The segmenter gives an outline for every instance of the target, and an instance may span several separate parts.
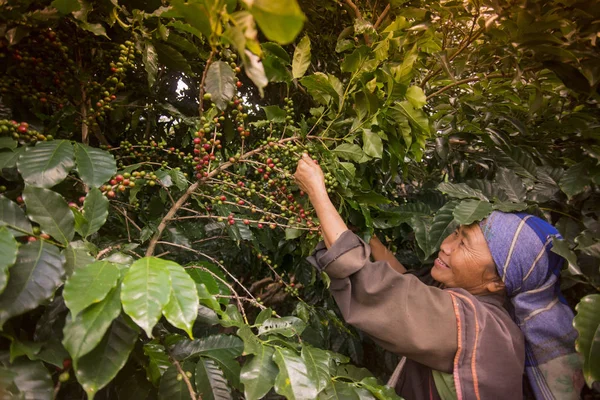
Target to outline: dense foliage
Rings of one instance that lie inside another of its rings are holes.
[[[585,379],[590,388],[600,382],[600,194],[599,53],[600,5],[597,1],[440,1],[188,0],[156,1],[0,0],[0,95],[0,398],[194,398],[213,399],[283,397],[290,399],[395,398],[393,390],[381,384],[397,362],[340,320],[327,290],[329,277],[317,274],[305,259],[319,239],[317,220],[306,197],[291,178],[301,153],[310,152],[325,172],[328,189],[341,214],[366,239],[375,234],[388,243],[403,264],[416,268],[429,263],[444,237],[459,224],[470,224],[495,210],[532,212],[555,224],[564,238],[554,240],[554,251],[566,258],[562,281],[564,296],[577,311],[578,349],[585,359]]]

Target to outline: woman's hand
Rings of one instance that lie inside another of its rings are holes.
[[[295,171],[294,177],[299,187],[311,197],[312,197],[316,194],[326,192],[324,177],[321,167],[317,164],[315,160],[311,159],[309,155],[303,152],[302,157],[298,163],[296,173]]]

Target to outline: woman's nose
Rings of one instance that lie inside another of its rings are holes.
[[[455,241],[452,239],[452,235],[450,235],[443,241],[440,247],[441,251],[447,255],[450,255],[455,245],[454,244]]]

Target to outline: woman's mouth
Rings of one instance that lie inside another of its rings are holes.
[[[443,261],[438,257],[434,262],[434,265],[440,268],[450,269],[450,267]]]

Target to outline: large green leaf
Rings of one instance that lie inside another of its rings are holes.
[[[596,382],[600,381],[600,295],[594,294],[582,298],[576,308],[577,314],[574,319],[573,325],[579,333],[579,337],[576,341],[576,349],[584,358],[584,366],[583,371],[586,382],[590,388]]]
[[[78,232],[84,238],[98,231],[104,224],[108,216],[109,201],[97,188],[93,188],[87,195],[84,201],[83,215],[84,219],[78,227]]]
[[[120,276],[120,272],[119,268],[110,262],[102,261],[98,261],[76,270],[70,278],[66,281],[63,292],[63,296],[66,304],[74,317],[78,315],[80,311],[95,303],[102,301],[118,282]]]
[[[90,306],[78,315],[71,313],[68,318],[63,331],[64,337],[62,342],[74,361],[87,354],[95,348],[101,340],[114,319],[118,317],[121,311],[120,296],[120,288],[117,287],[111,290],[103,300]]]
[[[75,231],[74,228],[74,218],[73,213],[62,196],[52,190],[30,186],[27,185],[23,192],[23,198],[27,207],[28,217],[39,224],[41,229],[58,241],[66,245],[73,239]]]
[[[574,251],[571,249],[568,241],[563,239],[558,239],[554,236],[552,239],[552,246],[551,251],[559,255],[564,258],[567,262],[568,271],[573,275],[581,275],[582,273],[577,263],[577,257]]]
[[[12,231],[15,236],[20,236],[32,234],[32,227],[30,222],[21,208],[15,203],[4,196],[0,194],[0,226],[7,226]]]
[[[303,76],[310,65],[311,59],[311,45],[310,40],[308,36],[304,36],[298,44],[295,49],[292,63],[292,75],[294,79],[298,79]]]
[[[311,400],[315,398],[317,394],[317,382],[313,381],[309,375],[307,367],[303,359],[292,350],[286,348],[276,347],[274,354],[273,359],[280,370],[276,378],[274,386],[276,392],[290,400],[299,400],[304,399]]]
[[[504,168],[499,168],[496,175],[496,181],[498,184],[504,191],[510,201],[515,203],[519,203],[524,201],[526,197],[526,190],[522,180],[515,173],[508,169]]]
[[[211,64],[206,76],[205,91],[211,95],[212,100],[220,110],[226,110],[228,103],[233,97],[236,91],[236,84],[237,79],[230,65],[222,61],[218,61]]]
[[[235,358],[241,355],[243,350],[243,343],[241,339],[234,335],[216,334],[192,341],[186,340],[182,340],[175,344],[170,350],[171,355],[179,360],[184,359],[198,355],[209,356],[216,359],[230,359]]]
[[[170,323],[176,327],[186,331],[192,339],[192,328],[198,312],[199,298],[195,282],[180,265],[171,262],[166,266],[170,276],[171,288],[169,301],[165,306],[163,310],[163,314]]]
[[[317,391],[320,392],[327,386],[330,381],[329,364],[331,360],[331,356],[327,351],[306,345],[303,345],[301,352],[301,356],[307,366],[308,373],[312,381],[316,383]]]
[[[146,71],[148,79],[148,84],[151,88],[155,83],[158,71],[158,57],[154,45],[150,42],[145,42],[143,54],[143,61],[144,67]]]
[[[280,44],[287,44],[292,42],[301,30],[304,23],[305,17],[300,8],[296,0],[281,1],[263,0],[246,1],[250,6],[250,11],[254,17],[259,27],[267,38]]]
[[[74,370],[78,380],[87,394],[89,400],[93,400],[96,393],[114,379],[116,375],[126,363],[138,337],[139,332],[136,326],[122,316],[114,320],[99,345],[89,353],[78,360],[74,364]]]
[[[335,102],[339,102],[339,96],[329,79],[328,76],[321,72],[317,72],[311,75],[303,77],[300,81],[303,86],[305,86],[310,95],[319,103],[326,104],[333,98]]]
[[[407,89],[406,94],[406,98],[415,108],[420,109],[426,104],[426,96],[421,87],[417,86],[412,86]]]
[[[381,158],[383,154],[383,143],[381,137],[377,134],[368,129],[363,129],[363,149],[364,153],[372,157],[377,158]]]
[[[481,200],[489,200],[479,189],[475,189],[464,183],[457,183],[441,182],[436,189],[452,197],[460,199],[475,198]]]
[[[66,260],[65,265],[65,271],[67,278],[72,275],[74,271],[87,265],[94,262],[95,258],[90,255],[89,250],[83,247],[76,246],[79,242],[72,242],[63,250],[63,254]]]
[[[227,400],[232,399],[231,390],[225,377],[223,372],[215,361],[208,358],[201,357],[196,366],[195,374],[196,390],[198,395],[202,397],[203,400]]]
[[[574,165],[567,170],[562,176],[559,183],[561,190],[570,198],[582,192],[586,186],[590,184],[590,178],[588,172],[590,165],[587,161],[584,161]]]
[[[41,361],[32,361],[21,358],[11,365],[8,370],[14,374],[13,381],[19,392],[20,396],[15,398],[29,400],[50,400],[54,398],[53,393],[54,386],[49,372]]]
[[[191,400],[189,390],[185,382],[175,366],[173,365],[168,368],[164,373],[161,379],[158,394],[159,399],[170,400]],[[181,367],[186,374],[193,376],[195,368],[195,364],[188,361],[181,364]],[[191,384],[194,389],[195,383],[195,379],[190,379]]]
[[[166,66],[169,70],[182,72],[189,76],[195,76],[186,57],[183,56],[179,51],[172,47],[164,44],[160,42],[156,41],[154,45],[159,61]]]
[[[153,257],[145,257],[138,260],[132,264],[124,278],[122,285],[121,298],[124,310],[146,333],[150,337],[152,337],[152,329],[159,320],[164,307],[169,301],[171,289],[168,266],[172,262]]]
[[[537,167],[530,154],[526,150],[516,147],[512,147],[510,148],[495,148],[494,154],[499,163],[505,167],[511,170],[518,175],[520,175],[527,178],[534,179],[537,173]]]
[[[16,262],[18,250],[18,243],[10,232],[6,227],[2,226],[0,229],[0,294],[2,293],[7,284],[9,276],[9,269]]]
[[[75,157],[77,164],[77,170],[80,177],[87,186],[97,188],[101,186],[116,174],[117,169],[115,160],[112,154],[106,151],[78,143],[75,143]]]
[[[436,214],[431,225],[424,217],[415,216],[412,221],[415,232],[415,237],[419,246],[423,251],[426,259],[437,250],[439,249],[442,242],[449,234],[453,232],[458,225],[454,218],[453,211],[459,202],[451,201],[442,207]]]
[[[365,154],[361,148],[361,147],[355,144],[343,143],[332,150],[332,154],[333,153],[340,157],[344,159],[353,161],[357,162],[361,162]]]
[[[470,199],[468,200],[464,200],[454,208],[453,215],[456,222],[462,225],[469,225],[474,222],[479,221],[485,218],[493,211],[493,207],[489,202]]]
[[[400,112],[405,115],[408,119],[411,125],[421,131],[425,134],[429,134],[429,120],[426,114],[421,110],[415,109],[411,103],[407,101],[399,102],[392,108]]]
[[[299,318],[290,316],[279,318],[270,318],[263,322],[259,327],[258,334],[260,335],[277,333],[286,337],[292,337],[296,335],[300,336],[306,327],[306,323]]]
[[[161,378],[168,369],[172,365],[167,354],[164,346],[155,342],[156,338],[153,342],[144,344],[143,349],[146,356],[150,359],[146,368],[148,377],[154,385],[158,385]]]
[[[38,142],[34,147],[28,147],[24,154],[22,154],[17,163],[19,171],[27,184],[40,187],[49,188],[63,181],[74,166],[74,158],[73,147],[70,141],[64,140],[54,140],[46,142]]]
[[[55,290],[62,282],[64,257],[60,253],[57,247],[42,241],[37,241],[20,246],[16,262],[11,269],[8,283],[4,291],[0,296],[0,328],[9,318],[22,314],[35,308],[53,295]]]
[[[319,393],[318,400],[353,400],[374,399],[374,396],[369,397],[365,397],[363,393],[365,392],[369,393],[365,389],[361,389],[357,388],[352,383],[341,381],[335,381],[330,384],[323,392]]]
[[[273,387],[278,370],[277,366],[273,360],[274,349],[269,346],[260,345],[259,349],[253,357],[241,369],[240,379],[244,386],[244,394],[246,399],[251,400],[263,398]]]

